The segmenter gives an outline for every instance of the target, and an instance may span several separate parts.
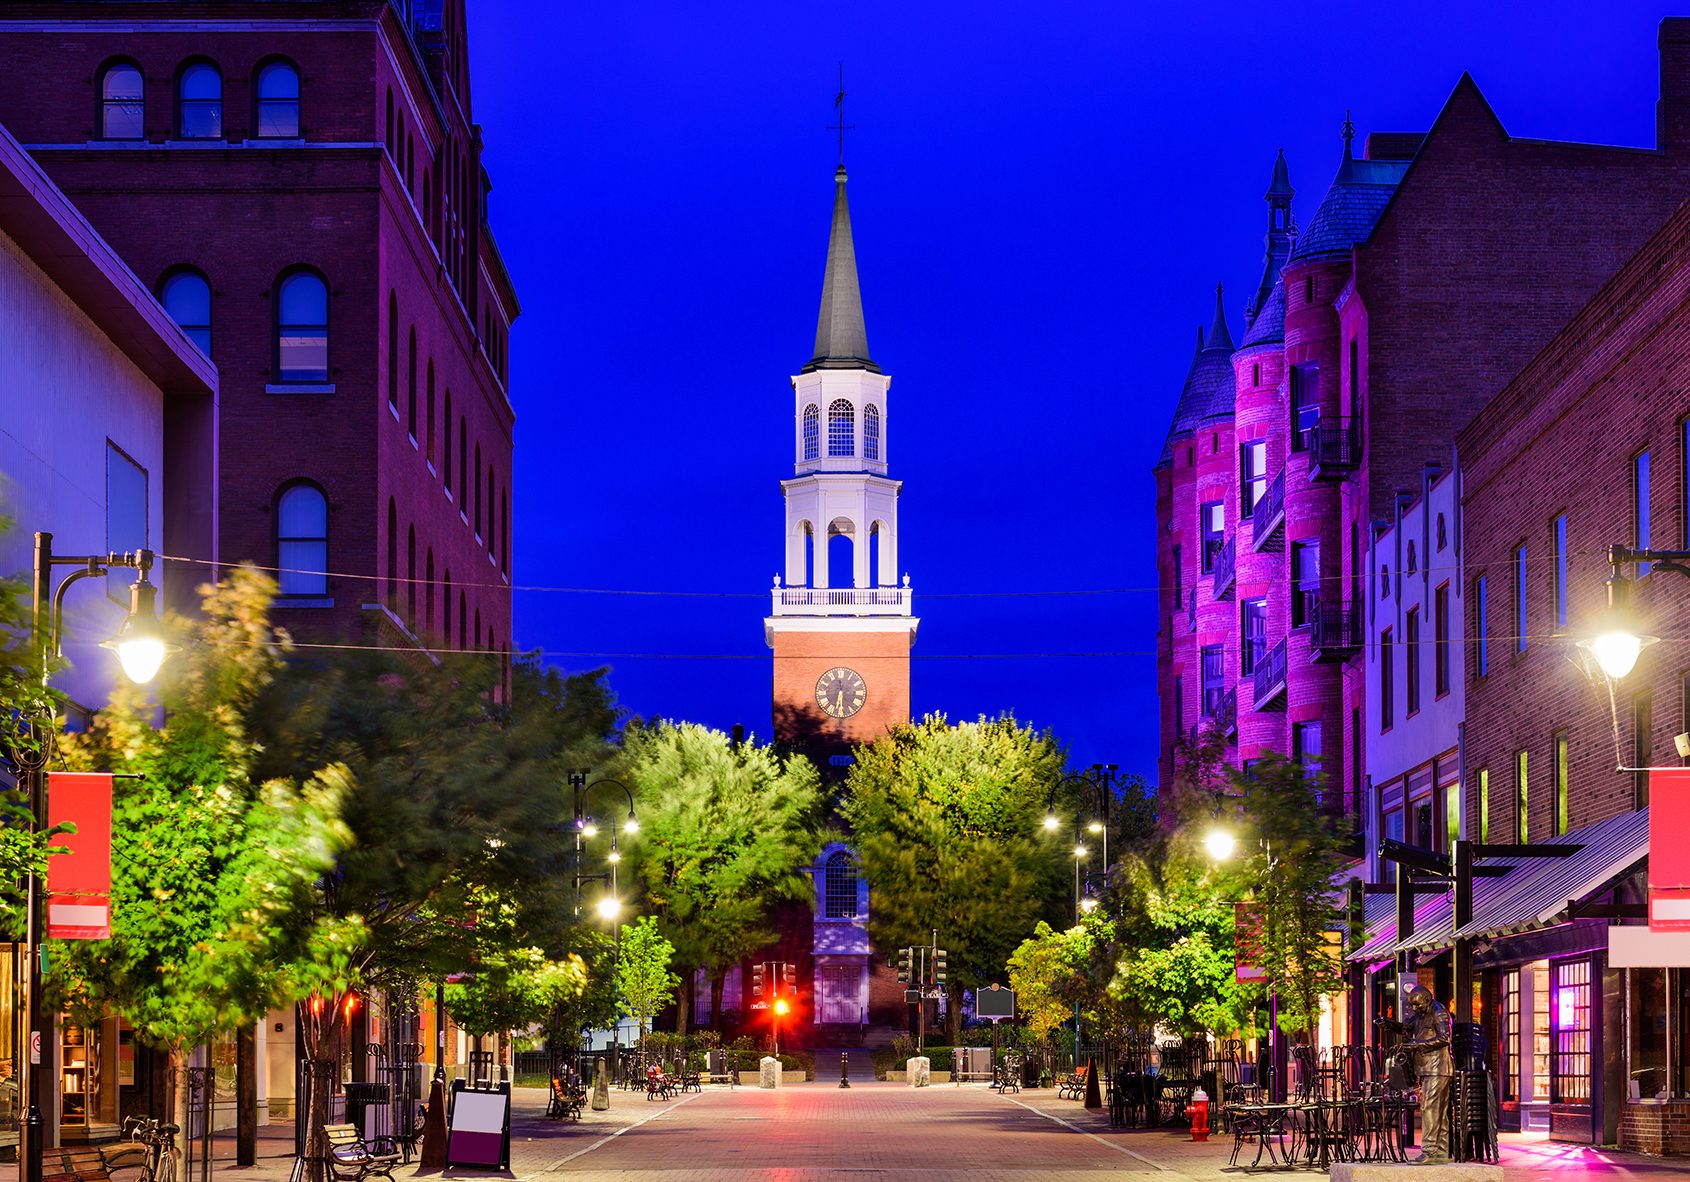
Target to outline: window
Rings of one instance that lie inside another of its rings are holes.
[[[1313,778],[1319,771],[1321,760],[1321,722],[1311,721],[1292,725],[1292,761],[1303,770],[1307,778]]]
[[[285,61],[272,61],[259,68],[255,87],[255,128],[257,137],[294,139],[300,137],[300,80],[296,68]]]
[[[1640,693],[1633,701],[1633,749],[1632,766],[1639,770],[1633,773],[1634,808],[1642,808],[1648,805],[1650,800],[1650,774],[1648,770],[1652,763],[1652,696]]]
[[[1417,606],[1408,612],[1405,623],[1406,712],[1409,717],[1415,715],[1420,710],[1420,610]]]
[[[1293,543],[1291,560],[1294,589],[1292,604],[1292,626],[1310,625],[1318,614],[1321,599],[1319,549],[1318,539]]]
[[[1477,771],[1479,840],[1482,844],[1490,841],[1489,819],[1490,815],[1489,804],[1489,784],[1488,769],[1481,769]]]
[[[1178,544],[1174,544],[1171,548],[1172,586],[1174,603],[1177,612],[1183,605],[1182,547]]]
[[[1361,394],[1359,382],[1359,337],[1352,336],[1349,342],[1348,351],[1349,386],[1349,407],[1352,418],[1359,418],[1357,411],[1361,404]]]
[[[329,377],[328,360],[328,294],[326,284],[320,276],[310,271],[294,271],[285,275],[279,283],[277,305],[277,376],[281,383],[326,383]]]
[[[1412,844],[1422,849],[1434,849],[1434,832],[1433,801],[1428,797],[1417,800],[1412,807]]]
[[[1388,599],[1390,594],[1390,573],[1388,565],[1382,564],[1380,568],[1380,599]]]
[[[1266,629],[1266,598],[1244,599],[1241,604],[1242,636],[1240,674],[1250,676],[1265,655],[1267,646]]]
[[[1635,549],[1648,549],[1652,543],[1652,528],[1650,502],[1651,482],[1650,453],[1646,450],[1635,455],[1632,460],[1633,520],[1633,535]],[[1637,568],[1639,577],[1646,576],[1651,568],[1649,563],[1639,563]]]
[[[1243,443],[1240,454],[1241,490],[1241,516],[1248,516],[1266,493],[1268,484],[1267,471],[1267,444],[1265,440]]]
[[[1434,595],[1434,675],[1436,696],[1441,697],[1449,693],[1451,688],[1450,667],[1450,624],[1449,583],[1445,582],[1436,589]]]
[[[1485,576],[1479,576],[1475,581],[1473,589],[1475,613],[1476,667],[1477,676],[1483,677],[1488,674],[1488,634],[1486,593],[1487,589],[1487,580]]]
[[[1175,676],[1173,683],[1173,708],[1174,730],[1176,736],[1183,735],[1184,730],[1183,717],[1183,676]]]
[[[474,487],[473,528],[475,535],[479,539],[482,533],[481,475],[483,470],[481,451],[479,443],[475,445],[474,472],[475,483]]]
[[[387,602],[390,609],[398,610],[398,521],[395,500],[390,497],[388,510],[387,547]]]
[[[1261,381],[1260,366],[1259,362],[1252,364],[1252,384],[1259,386]]]
[[[276,545],[279,591],[282,596],[326,596],[328,589],[328,530],[326,497],[318,485],[296,482],[284,488],[277,502],[276,517]]]
[[[1627,1062],[1629,1078],[1637,1082],[1641,1098],[1650,1098],[1670,1093],[1668,1067],[1669,1007],[1668,968],[1632,968],[1629,973],[1629,1001],[1627,1006],[1632,1020],[1627,1022],[1629,1047]],[[1681,1024],[1684,1018],[1676,1016],[1673,1024]]]
[[[1503,972],[1501,980],[1502,1037],[1499,1056],[1499,1081],[1501,1085],[1501,1098],[1505,1102],[1518,1100],[1519,1069],[1521,1048],[1520,970],[1516,968]]]
[[[387,361],[388,401],[393,412],[397,414],[399,403],[398,386],[400,370],[398,344],[399,336],[396,294],[390,290],[388,310]]]
[[[848,457],[854,455],[854,411],[851,403],[844,399],[836,399],[830,404],[828,412],[828,456],[833,457]]]
[[[855,919],[858,915],[858,874],[855,860],[846,852],[840,849],[829,856],[826,863],[824,883],[825,917],[829,919]]]
[[[1518,843],[1525,844],[1529,841],[1528,776],[1528,752],[1522,748],[1515,755],[1515,786],[1516,790],[1515,811],[1515,838]]]
[[[1306,450],[1309,444],[1309,432],[1317,425],[1319,418],[1318,387],[1319,379],[1319,367],[1315,364],[1292,366],[1290,375],[1291,441],[1293,450]]]
[[[468,461],[467,422],[465,417],[460,414],[458,426],[458,475],[459,479],[458,496],[460,514],[467,514],[468,506]]]
[[[1553,1047],[1550,1098],[1552,1103],[1588,1104],[1591,1098],[1592,1014],[1591,959],[1550,962],[1554,988],[1552,1008]]]
[[[876,461],[881,460],[880,435],[881,418],[878,407],[872,403],[865,406],[863,423],[864,435],[864,459]]]
[[[435,566],[433,548],[429,547],[426,553],[426,560],[424,580],[425,606],[423,621],[428,633],[432,636],[435,623]]]
[[[1389,730],[1394,725],[1394,648],[1391,628],[1385,628],[1380,635],[1380,685],[1379,692],[1381,733]]]
[[[415,627],[417,602],[417,554],[416,533],[414,524],[408,527],[406,575],[406,617]]]
[[[1568,563],[1567,540],[1567,516],[1563,513],[1555,518],[1552,528],[1553,567],[1555,626],[1557,631],[1565,630],[1568,622]]]
[[[1690,418],[1686,418],[1680,425],[1679,430],[1681,488],[1681,526],[1680,543],[1682,548],[1690,549]],[[1687,1037],[1690,1037],[1690,1029],[1687,1029]],[[1690,1094],[1690,1088],[1686,1088],[1686,1094]]]
[[[1527,592],[1529,575],[1528,568],[1527,547],[1522,544],[1516,550],[1514,556],[1514,594],[1513,611],[1514,645],[1516,652],[1524,652],[1527,646]]]
[[[101,78],[100,91],[99,134],[101,138],[117,140],[138,140],[144,138],[144,81],[140,68],[132,62],[122,61],[108,66]]]
[[[1384,836],[1395,841],[1403,841],[1405,837],[1404,811],[1400,805],[1384,812]],[[1388,882],[1394,879],[1396,862],[1381,857],[1380,870],[1380,880]]]
[[[220,73],[214,65],[204,61],[191,63],[182,70],[177,82],[177,135],[184,139],[219,139],[222,135],[222,93]]]
[[[205,277],[195,269],[183,268],[168,272],[160,286],[160,299],[167,312],[201,351],[209,357],[211,349],[211,290]]]
[[[450,568],[446,568],[443,573],[442,586],[442,643],[450,646],[452,635],[452,581]]]
[[[436,409],[435,372],[432,360],[427,363],[426,380],[426,414],[425,429],[426,439],[425,454],[427,462],[432,466],[435,462],[436,450]]]
[[[1202,713],[1205,718],[1213,719],[1219,716],[1225,690],[1224,645],[1202,645],[1201,652],[1202,692]]]
[[[106,549],[108,553],[124,553],[147,548],[149,543],[148,472],[108,439],[106,451]],[[107,593],[113,600],[126,606],[130,603],[130,588],[136,579],[133,571],[119,567],[107,575]]]
[[[1436,518],[1436,548],[1440,553],[1447,547],[1447,532],[1444,514],[1440,513]]]
[[[1554,833],[1558,836],[1567,833],[1569,829],[1569,739],[1566,731],[1559,731],[1553,737],[1555,790],[1554,801]]]
[[[407,351],[406,428],[412,443],[416,442],[418,435],[417,343],[415,326],[409,330]]]
[[[1306,304],[1312,304],[1315,299],[1315,279],[1313,275],[1309,275],[1305,279],[1304,295]]]
[[[1444,788],[1445,843],[1444,850],[1451,850],[1460,836],[1461,805],[1459,781],[1452,781]]]
[[[819,454],[819,407],[814,403],[804,406],[801,419],[802,457],[806,461],[817,459]]]
[[[1407,554],[1406,573],[1412,575],[1418,571],[1416,547],[1414,541],[1409,541],[1407,548]]]
[[[1212,572],[1224,545],[1225,515],[1223,502],[1205,502],[1200,508],[1200,527],[1202,538],[1202,573]]]

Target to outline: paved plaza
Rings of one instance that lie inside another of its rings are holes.
[[[1312,1171],[1249,1171],[1226,1168],[1230,1138],[1194,1145],[1182,1129],[1111,1130],[1106,1115],[1044,1090],[1003,1097],[981,1086],[913,1088],[897,1084],[858,1083],[844,1092],[829,1082],[766,1091],[753,1088],[715,1089],[665,1102],[648,1101],[639,1093],[613,1091],[610,1112],[586,1114],[580,1123],[544,1120],[544,1093],[520,1088],[514,1103],[511,1174],[491,1176],[568,1182],[817,1182],[908,1178],[913,1182],[1045,1182],[1130,1176],[1171,1182],[1262,1177],[1304,1182],[1322,1176]],[[1617,1181],[1690,1178],[1686,1163],[1558,1144],[1534,1137],[1506,1136],[1504,1154],[1506,1182],[1564,1179],[1571,1173],[1589,1173]],[[286,1182],[291,1162],[291,1125],[279,1124],[263,1129],[257,1167],[235,1168],[232,1140],[221,1139],[213,1177],[238,1182]],[[394,1171],[397,1182],[438,1173],[407,1166]],[[449,1170],[445,1177],[490,1177],[474,1171]]]

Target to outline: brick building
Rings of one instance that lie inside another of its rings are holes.
[[[1374,531],[1393,518],[1397,500],[1418,493],[1424,464],[1448,457],[1456,432],[1666,219],[1690,182],[1690,21],[1674,18],[1660,24],[1661,91],[1656,149],[1639,150],[1510,138],[1470,77],[1461,78],[1428,134],[1371,134],[1357,159],[1348,127],[1337,173],[1316,211],[1278,263],[1274,233],[1281,206],[1289,220],[1291,194],[1278,165],[1271,189],[1268,264],[1237,355],[1232,407],[1179,404],[1157,472],[1161,611],[1161,781],[1172,784],[1177,747],[1194,725],[1236,701],[1232,758],[1242,763],[1269,749],[1323,767],[1332,806],[1362,812],[1367,781],[1363,636],[1369,608],[1367,559]],[[1219,541],[1197,492],[1202,464],[1218,459],[1227,470]],[[1229,583],[1203,576],[1199,556],[1216,549],[1236,562]],[[1204,694],[1203,649],[1225,663]]]
[[[310,639],[364,635],[504,652],[510,645],[509,543],[513,409],[507,393],[508,330],[519,308],[487,222],[488,179],[479,162],[481,131],[472,118],[463,5],[452,0],[307,0],[241,3],[11,3],[0,17],[0,117],[215,361],[222,376],[218,489],[221,559],[281,567],[277,622]]]

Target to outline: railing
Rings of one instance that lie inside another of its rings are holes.
[[[1237,690],[1235,686],[1227,689],[1222,697],[1219,709],[1216,716],[1216,721],[1223,734],[1233,734],[1237,728]]]
[[[1310,477],[1314,480],[1337,478],[1355,469],[1360,463],[1361,444],[1358,421],[1346,418],[1333,420],[1323,419],[1310,429],[1308,436],[1308,449],[1310,457]]]
[[[1283,468],[1252,508],[1252,545],[1258,548],[1265,543],[1284,518],[1285,478]]]
[[[1227,538],[1216,556],[1213,572],[1213,596],[1217,599],[1221,598],[1231,587],[1234,581],[1236,566],[1236,534]]]
[[[1360,609],[1343,605],[1316,601],[1308,617],[1311,627],[1311,653],[1314,660],[1321,661],[1340,658],[1356,651],[1361,647],[1362,625],[1362,613]]]
[[[1256,707],[1261,707],[1276,693],[1285,688],[1287,668],[1287,639],[1282,639],[1257,662],[1253,674],[1253,702]]]
[[[772,592],[774,615],[831,615],[894,616],[911,614],[912,589],[906,585],[900,587],[848,588],[775,587]]]
[[[1196,589],[1194,587],[1190,589],[1188,601],[1188,626],[1193,632],[1196,628]]]

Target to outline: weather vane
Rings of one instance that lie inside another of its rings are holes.
[[[837,122],[827,128],[838,132],[839,167],[843,168],[843,155],[844,133],[849,130],[854,130],[854,125],[849,125],[844,122],[843,105],[846,95],[843,84],[843,63],[839,62],[839,89],[834,102]]]

